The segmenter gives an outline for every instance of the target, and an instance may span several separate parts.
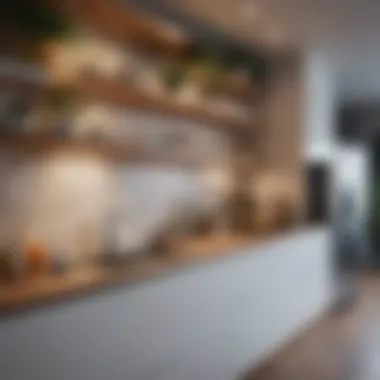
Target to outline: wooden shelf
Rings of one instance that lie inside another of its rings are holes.
[[[223,115],[198,104],[182,104],[169,97],[149,94],[135,88],[122,85],[118,82],[111,82],[95,77],[93,78],[84,78],[80,79],[76,82],[75,86],[79,93],[86,98],[98,101],[106,102],[124,107],[130,107],[142,110],[155,112],[197,121],[204,124],[205,127],[217,129],[232,133],[249,133],[254,131],[254,122],[245,117],[237,117],[229,115]]]
[[[144,12],[115,0],[84,0],[73,2],[64,10],[69,16],[80,24],[89,26],[105,37],[114,40],[123,46],[131,46],[143,51],[151,55],[172,59],[181,59],[188,53],[194,42],[187,36],[185,32],[179,29],[174,29],[166,23]],[[225,94],[239,99],[245,102],[255,101],[258,97],[260,93],[257,88],[250,83],[237,83],[228,79],[233,79],[233,74],[230,78],[226,77],[226,82],[223,88]]]
[[[65,5],[61,5],[61,10],[78,23],[89,27],[108,38],[125,46],[126,45],[137,48],[149,54],[154,54],[170,58],[177,58],[183,56],[188,50],[191,45],[190,41],[184,33],[179,30],[175,30],[163,21],[158,20],[152,16],[120,1],[116,0],[83,0],[69,2]]]
[[[93,154],[100,155],[105,158],[117,161],[132,163],[154,165],[177,166],[181,166],[190,168],[204,165],[206,162],[209,163],[213,160],[189,154],[178,155],[167,151],[157,151],[146,149],[138,145],[134,146],[123,145],[112,141],[68,138],[61,138],[53,135],[26,133],[18,133],[0,132],[0,149],[32,154],[38,154],[50,151],[61,151],[79,154]]]
[[[59,8],[80,24],[89,25],[100,33],[117,41],[122,49],[129,44],[146,50],[155,55],[178,56],[186,52],[190,44],[189,40],[185,37],[177,36],[175,32],[170,32],[170,27],[154,18],[128,6],[117,0],[83,0],[70,2],[65,5],[57,3]],[[254,123],[246,117],[240,117],[221,113],[210,109],[210,107],[191,104],[181,104],[164,96],[154,96],[135,89],[131,89],[118,83],[110,83],[103,79],[97,78],[92,78],[88,81],[82,81],[79,86],[81,92],[91,98],[105,101],[127,107],[131,107],[158,112],[191,119],[221,127],[225,130],[234,132],[238,131],[249,131]],[[262,89],[249,83],[235,83],[237,82],[226,76],[226,83],[222,85],[222,93],[238,100],[243,104],[253,106],[261,95]],[[6,39],[7,44],[12,48],[19,44],[12,37],[11,42]],[[1,88],[4,84],[0,82]]]
[[[119,82],[107,80],[94,75],[80,78],[74,83],[70,85],[77,92],[79,96],[87,100],[107,103],[125,108],[132,108],[149,112],[153,112],[166,115],[199,122],[199,126],[235,134],[251,135],[255,130],[255,121],[251,120],[247,117],[241,117],[223,114],[208,108],[204,105],[196,104],[186,104],[178,102],[173,98],[164,94],[160,95],[150,94],[141,90]],[[30,96],[42,96],[54,85],[47,83],[38,83],[22,78],[6,77],[0,74],[0,89],[3,90],[16,92]]]
[[[225,83],[223,83],[221,91],[224,94],[244,104],[253,106],[259,102],[262,97],[263,91],[262,85],[258,83],[253,84],[252,82],[244,83],[237,83],[233,78],[233,74],[229,76],[227,73]]]

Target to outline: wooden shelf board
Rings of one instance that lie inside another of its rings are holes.
[[[247,117],[239,117],[221,114],[198,104],[182,104],[167,96],[150,94],[141,90],[128,86],[128,84],[122,85],[118,82],[107,81],[95,76],[93,77],[79,78],[76,82],[70,85],[77,91],[79,95],[85,99],[99,102],[103,102],[126,108],[133,108],[149,112],[153,112],[195,121],[199,122],[201,126],[234,134],[249,134],[255,132],[254,122],[249,121]],[[16,92],[21,92],[31,96],[42,95],[48,91],[52,84],[46,83],[37,83],[29,81],[25,79],[9,78],[0,75],[0,89],[5,90],[12,90]]]
[[[257,83],[253,84],[254,83],[235,83],[228,78],[228,73],[225,82],[222,86],[222,91],[221,89],[222,94],[229,96],[233,99],[235,99],[244,104],[254,105],[258,103],[261,99],[263,93],[263,89],[261,84]]]
[[[254,123],[245,118],[228,115],[224,115],[208,109],[206,107],[196,104],[182,104],[162,95],[155,95],[149,94],[134,88],[127,85],[121,86],[119,82],[107,82],[98,78],[82,78],[77,81],[75,86],[79,93],[86,98],[106,102],[124,107],[130,107],[147,111],[151,111],[155,112],[197,121],[203,123],[205,127],[217,129],[232,133],[249,133],[254,131],[253,127]]]
[[[159,20],[154,17],[131,6],[117,0],[83,0],[70,2],[67,6],[61,6],[61,10],[78,23],[90,27],[107,38],[119,43],[140,49],[149,54],[155,54],[170,58],[175,58],[183,56],[188,50],[191,45],[190,41],[185,34],[173,32],[170,31],[170,27],[163,21]]]
[[[73,3],[68,11],[69,15],[81,23],[89,25],[94,29],[109,38],[114,39],[119,43],[126,44],[139,48],[148,53],[158,56],[163,56],[167,58],[180,58],[185,56],[193,44],[193,41],[186,35],[184,31],[179,35],[175,32],[170,32],[171,28],[165,22],[137,9],[114,0],[109,0],[105,2],[102,0],[81,0]],[[241,84],[228,80],[233,78],[227,78],[223,90],[226,96],[230,95],[246,103],[258,100],[260,92],[257,87],[249,83]]]
[[[38,154],[49,151],[60,151],[83,154],[95,154],[100,155],[104,158],[122,162],[152,165],[179,166],[190,168],[198,167],[213,161],[211,157],[201,157],[189,154],[184,154],[180,155],[165,151],[157,151],[146,149],[140,146],[129,146],[109,141],[92,140],[88,139],[62,138],[53,135],[26,133],[18,133],[0,132],[0,149],[30,154]]]

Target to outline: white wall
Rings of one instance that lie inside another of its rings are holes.
[[[334,136],[335,132],[335,125],[337,118],[337,95],[338,90],[333,63],[326,55],[321,52],[312,50],[305,54],[304,69],[305,103],[304,115],[305,119],[305,147],[304,153],[307,160],[329,162],[333,160],[335,140]]]
[[[368,215],[369,199],[368,187],[369,183],[370,165],[370,154],[366,145],[361,145],[339,144],[336,149],[334,163],[334,175],[337,195],[345,189],[352,191],[355,196],[355,214],[362,220]]]
[[[105,380],[232,380],[279,348],[304,327],[323,313],[330,304],[331,286],[329,235],[324,229],[318,229],[294,234],[276,241],[241,249],[229,258],[198,267],[178,272],[155,281],[129,287],[123,287],[74,302],[31,312],[14,318],[0,320],[0,367],[3,380],[23,379],[56,380]]]

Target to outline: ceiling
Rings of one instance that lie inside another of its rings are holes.
[[[380,65],[380,2],[376,0],[161,0],[167,7],[192,17],[225,32],[245,45],[252,46],[262,45],[269,48],[282,49],[307,49],[314,48],[324,52],[335,65],[341,92],[349,99],[380,98],[380,73],[378,73]]]

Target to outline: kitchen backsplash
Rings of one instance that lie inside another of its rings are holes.
[[[62,255],[74,262],[85,260],[105,249],[105,244],[111,240],[115,248],[123,252],[142,251],[150,238],[170,223],[177,225],[192,213],[203,212],[216,212],[219,203],[224,201],[223,191],[218,191],[218,187],[223,186],[220,180],[174,166],[145,166],[116,164],[104,157],[90,153],[64,152],[56,152],[33,155],[2,151],[0,158],[0,175],[2,183],[0,190],[0,239],[3,244],[18,244],[30,239],[38,241],[56,255]],[[199,134],[199,142],[188,147],[194,154],[209,149],[223,155],[227,154],[225,141],[215,133],[207,130]],[[131,113],[131,124],[136,126],[135,132],[143,133],[144,127],[153,129],[165,123],[165,119],[153,118],[147,115],[145,121],[140,118],[138,123],[136,114]],[[173,127],[182,120],[171,120],[170,126]],[[186,131],[186,128],[177,129]]]

